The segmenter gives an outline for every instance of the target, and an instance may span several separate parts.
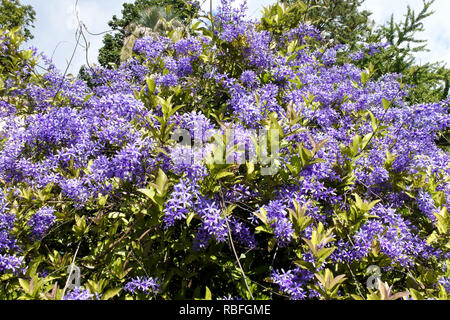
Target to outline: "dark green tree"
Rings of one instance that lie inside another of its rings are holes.
[[[19,0],[1,0],[0,5],[0,29],[15,29],[13,28],[21,27],[20,33],[23,35],[25,40],[33,39],[30,29],[34,27],[33,25],[35,18],[35,11],[31,5],[22,5]]]
[[[105,35],[103,42],[103,46],[99,51],[99,55],[98,60],[101,65],[105,67],[109,67],[120,64],[120,57],[125,39],[133,32],[128,27],[132,24],[142,19],[142,13],[152,7],[156,7],[167,8],[169,5],[174,16],[181,21],[185,21],[194,16],[198,9],[197,2],[192,5],[182,0],[135,0],[134,3],[123,3],[122,15],[121,19],[115,15],[111,19],[108,24],[115,33]]]
[[[370,18],[371,12],[360,9],[365,0],[305,0],[301,1],[295,0],[281,0],[280,2],[288,6],[289,10],[283,21],[289,28],[293,28],[301,22],[311,22],[320,30],[324,33],[326,39],[332,41],[337,44],[347,44],[352,45],[366,37],[370,30]]]

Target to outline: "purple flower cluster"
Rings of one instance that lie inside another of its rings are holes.
[[[370,43],[364,44],[362,48],[358,51],[350,54],[348,58],[354,61],[358,61],[370,56],[372,56],[385,50],[390,44],[386,42],[380,42],[378,43]]]
[[[166,203],[166,207],[164,210],[165,215],[164,220],[166,228],[175,225],[176,221],[186,219],[189,212],[193,205],[194,198],[195,194],[195,184],[193,187],[188,181],[182,180],[176,185],[175,185],[170,197]]]
[[[40,239],[45,236],[50,227],[55,223],[56,218],[54,214],[55,209],[51,207],[45,207],[40,209],[35,213],[33,215],[28,222],[28,224],[32,230],[32,237],[35,239]]]
[[[237,9],[232,1],[223,0],[215,18],[215,36],[210,38],[194,35],[177,40],[162,36],[137,39],[134,48],[135,57],[113,70],[95,67],[88,70],[89,84],[66,78],[46,59],[50,71],[42,76],[44,83],[35,82],[22,86],[13,79],[4,79],[8,100],[0,99],[1,144],[0,149],[0,187],[23,187],[38,190],[50,185],[74,211],[94,207],[99,195],[112,195],[114,199],[122,199],[147,186],[157,170],[163,168],[169,180],[167,197],[161,212],[162,228],[189,228],[194,250],[204,250],[213,244],[223,244],[232,239],[236,244],[257,254],[265,250],[268,239],[288,255],[302,250],[302,237],[310,237],[318,223],[331,228],[341,213],[352,213],[351,195],[356,194],[365,201],[383,200],[352,225],[341,224],[351,232],[345,237],[339,234],[327,246],[336,248],[326,263],[347,263],[360,262],[381,256],[389,263],[389,268],[413,268],[417,262],[443,261],[448,254],[427,243],[427,239],[437,226],[435,214],[450,203],[450,155],[435,145],[439,134],[450,127],[449,100],[429,104],[407,105],[407,88],[402,86],[398,73],[364,80],[363,70],[353,64],[336,64],[341,47],[325,48],[308,47],[309,42],[319,46],[323,36],[314,25],[302,24],[278,37],[245,18],[245,3]],[[21,257],[15,227],[22,216],[13,214],[6,196],[0,193],[0,273],[19,273],[26,258]],[[306,287],[315,283],[314,271],[299,269],[284,271],[288,257],[277,257],[273,259],[272,280],[284,294],[296,300],[316,297],[318,293]],[[255,133],[270,128],[278,130],[283,138],[279,156],[275,162],[279,174],[269,179],[258,177],[262,164],[250,165],[249,160],[256,159]],[[56,221],[56,208],[44,206],[20,224],[31,228],[31,240],[42,240]],[[226,160],[234,165],[212,166],[205,161],[215,150],[211,141],[213,129],[217,134],[228,135]],[[160,290],[160,280],[137,277],[125,285],[125,291],[157,294]],[[294,209],[294,200],[313,223],[298,235],[288,211]],[[165,123],[163,108],[152,95],[165,99],[172,97],[175,104],[184,106]],[[380,52],[387,44],[378,43],[365,46],[351,57],[355,61]],[[164,128],[187,131],[191,136],[180,143],[166,142]],[[80,288],[68,294],[67,298],[91,299],[94,295]],[[304,262],[316,262],[311,249],[301,254]],[[254,219],[254,212],[267,212],[266,221]],[[156,92],[149,92],[147,81],[154,78]],[[299,45],[286,52],[287,45],[296,40]],[[0,50],[6,50],[7,43],[0,38]],[[269,232],[255,235],[257,226]],[[448,289],[448,278],[439,280]],[[214,174],[223,168],[225,175],[219,176]]]
[[[11,230],[14,228],[16,216],[10,213],[7,206],[8,204],[5,198],[3,193],[0,193],[0,252],[12,250],[16,247],[16,241],[11,234]]]
[[[438,211],[434,202],[434,201],[429,193],[423,190],[419,190],[417,197],[417,204],[422,213],[426,215],[430,220],[430,221],[435,222],[436,218],[435,213],[439,212]]]
[[[160,291],[160,281],[151,277],[137,277],[128,282],[124,287],[124,290],[133,294],[137,294],[139,292],[149,295],[151,294],[153,295],[157,295]]]
[[[82,301],[98,299],[98,295],[95,295],[91,293],[88,289],[79,288],[75,288],[70,292],[65,294],[62,300],[73,300]]]
[[[421,257],[426,259],[432,256],[440,256],[439,252],[434,251],[431,247],[427,245],[425,240],[418,237],[415,233],[412,225],[392,209],[377,205],[373,210],[373,214],[381,218],[367,221],[354,236],[354,246],[351,248],[354,253],[354,258],[359,259],[367,255],[374,246],[378,246],[380,251],[392,259],[393,263],[406,267],[411,267],[415,257]]]
[[[138,53],[144,54],[148,60],[155,61],[160,58],[167,48],[169,40],[165,37],[158,36],[160,37],[149,37],[136,40],[133,50]]]
[[[17,244],[17,240],[12,236],[11,232],[15,225],[16,217],[15,215],[9,212],[8,205],[4,192],[0,192],[0,274],[4,273],[8,273],[17,274],[22,273],[26,268],[24,265],[24,257],[15,254],[10,254],[14,252],[19,248]]]
[[[299,24],[299,26],[291,30],[285,34],[285,39],[289,42],[296,40],[299,40],[303,45],[308,39],[312,39],[321,40],[323,37],[321,31],[315,26],[311,24]]]
[[[220,34],[220,38],[225,41],[231,42],[236,39],[242,36],[246,33],[248,27],[248,23],[246,20],[245,12],[247,7],[246,2],[242,2],[239,8],[233,7],[234,1],[222,0],[216,15],[217,22],[221,28]]]
[[[314,277],[313,273],[307,270],[296,268],[298,269],[286,271],[282,270],[273,272],[271,278],[272,281],[279,286],[281,292],[286,294],[293,300],[303,300],[309,297],[311,290],[306,289],[307,283],[311,281]]]
[[[214,237],[218,242],[225,242],[228,237],[228,233],[227,218],[225,218],[223,214],[223,210],[213,201],[204,198],[200,198],[198,202],[197,207],[198,213],[202,221],[202,224],[199,230],[198,239],[195,241],[198,241],[200,247],[205,247],[210,237]]]
[[[51,98],[50,93],[45,91],[39,92],[33,89],[39,96],[34,99],[40,105],[40,109],[50,109],[29,117],[24,121],[16,121],[5,127],[6,141],[0,153],[0,177],[6,181],[16,181],[26,183],[32,186],[43,187],[51,183],[58,185],[66,196],[75,201],[77,207],[83,206],[90,198],[102,193],[112,193],[111,180],[117,178],[140,185],[145,179],[145,173],[153,169],[154,162],[150,154],[154,143],[131,125],[130,121],[139,121],[145,127],[151,117],[148,111],[144,110],[144,105],[128,93],[115,93],[97,97],[92,97],[84,102],[72,102],[74,106],[81,105],[81,109],[65,107],[51,108],[46,105]],[[73,176],[73,171],[88,167],[90,170],[82,171],[77,177]],[[78,100],[84,101],[86,92],[75,94],[82,95]],[[74,91],[72,90],[68,99],[72,99]],[[59,78],[51,80],[59,82]]]
[[[309,122],[309,135],[301,133],[288,137],[292,143],[300,143],[311,149],[311,136],[316,142],[327,139],[328,143],[316,155],[323,161],[304,168],[291,184],[286,184],[274,191],[275,199],[259,206],[264,209],[279,245],[288,246],[293,240],[294,229],[287,208],[293,209],[292,199],[305,206],[308,202],[307,215],[318,222],[329,223],[334,213],[327,205],[339,206],[345,198],[328,182],[338,182],[343,178],[336,170],[336,165],[342,165],[350,159],[342,152],[342,146],[351,144],[355,135],[365,136],[375,131],[370,117],[355,117],[356,113],[371,112],[380,126],[386,126],[387,134],[375,136],[362,154],[353,163],[356,183],[367,188],[368,197],[381,193],[396,205],[391,208],[378,207],[372,210],[380,218],[367,220],[352,237],[352,243],[345,239],[335,239],[336,250],[331,257],[335,261],[351,261],[363,259],[376,243],[382,252],[392,259],[393,265],[410,266],[417,257],[426,258],[440,255],[418,235],[413,224],[394,209],[399,209],[412,200],[404,193],[392,192],[390,170],[405,174],[415,174],[429,168],[435,173],[448,174],[448,156],[436,147],[434,140],[438,132],[449,127],[448,102],[429,105],[407,106],[404,100],[407,93],[398,80],[399,75],[386,75],[361,86],[361,70],[352,64],[334,65],[339,47],[310,53],[305,47],[294,52],[292,57],[281,57],[271,46],[273,39],[270,33],[257,30],[251,22],[243,22],[243,8],[233,8],[232,2],[224,1],[217,16],[218,21],[217,36],[234,47],[242,38],[246,40],[242,47],[247,68],[236,78],[214,66],[201,76],[211,79],[227,93],[229,116],[241,124],[225,123],[235,132],[230,145],[240,145],[242,150],[230,153],[227,160],[240,163],[242,153],[252,154],[251,129],[261,129],[263,120],[273,112],[281,119],[286,119],[285,105],[292,101],[294,111]],[[201,220],[194,245],[196,249],[206,248],[213,237],[217,242],[225,241],[228,231],[221,211],[214,199],[200,197],[198,189],[207,174],[201,160],[207,148],[195,149],[177,147],[172,150],[172,159],[188,159],[174,162],[172,170],[193,180],[190,184],[183,177],[174,188],[165,208],[165,226],[173,226],[177,220],[185,220],[190,213],[196,213]],[[218,50],[207,42],[196,41],[192,37],[168,46],[175,49],[173,56],[159,49],[167,71],[177,77],[177,84],[186,85],[182,78],[204,69],[193,66],[204,63],[199,60],[190,60],[189,73],[180,72],[180,56],[198,56],[202,50]],[[207,145],[209,131],[215,126],[199,111],[175,116],[178,128],[187,129],[195,139]],[[303,45],[312,39],[320,41],[323,35],[312,25],[303,23],[280,38],[281,45],[297,39]],[[228,220],[233,238],[252,248],[257,243],[251,230],[244,221],[233,219]],[[418,189],[417,207],[433,221],[434,206],[429,195]],[[240,192],[225,193],[226,202],[251,201],[258,197],[255,193],[247,192],[245,198]],[[383,43],[364,45],[363,53],[372,56],[387,46]],[[383,107],[382,100],[395,101],[394,107],[386,111]],[[386,165],[388,151],[396,157],[390,168]],[[281,160],[289,162],[293,155],[289,148]],[[283,130],[303,129],[298,123],[292,129],[282,122]],[[268,83],[261,80],[268,73],[273,80]],[[285,273],[285,282],[294,281],[292,276]],[[301,82],[301,87],[290,83],[294,78]],[[200,90],[189,85],[186,89],[196,93]],[[304,98],[308,96],[315,97],[309,104]],[[150,47],[153,40],[146,43]]]
[[[0,254],[0,273],[20,274],[23,273],[26,268],[24,265],[24,257],[21,257],[13,255],[4,254]]]
[[[274,229],[274,233],[280,245],[286,245],[291,241],[294,231],[292,223],[289,218],[287,208],[281,201],[272,201],[265,208],[267,214],[267,218],[271,223],[272,228]]]

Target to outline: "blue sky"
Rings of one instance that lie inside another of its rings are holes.
[[[114,14],[120,15],[122,4],[134,0],[79,0],[77,9],[75,9],[76,0],[21,0],[22,3],[32,5],[36,11],[37,19],[33,33],[36,37],[28,43],[36,47],[54,60],[57,67],[61,70],[65,69],[75,47],[76,41],[75,37],[76,27],[76,12],[91,33],[100,33],[109,30],[107,23]],[[450,66],[450,24],[447,19],[450,11],[450,0],[436,0],[433,6],[436,13],[428,18],[424,25],[425,30],[420,37],[427,40],[430,52],[421,54],[417,57],[420,62],[425,63],[431,61],[444,61]],[[421,8],[422,0],[366,0],[364,7],[373,12],[372,18],[378,23],[384,23],[393,13],[398,20],[405,12],[408,4],[414,9]],[[98,36],[86,35],[89,43],[88,58],[91,64],[97,62],[98,49],[102,46],[103,35]],[[261,8],[277,1],[274,0],[249,0],[248,5],[248,15],[255,18],[259,17]],[[86,55],[84,49],[79,47],[69,68],[69,73],[77,74],[79,69],[86,61]],[[214,0],[212,5],[216,6],[220,1]],[[204,7],[209,8],[208,0]]]

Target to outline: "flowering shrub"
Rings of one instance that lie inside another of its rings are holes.
[[[91,67],[89,84],[63,76],[44,56],[48,71],[41,75],[34,71],[39,55],[34,51],[19,49],[20,39],[12,32],[0,34],[2,64],[0,113],[3,125],[0,152],[0,297],[6,299],[189,299],[206,297],[256,299],[390,299],[408,297],[415,299],[446,299],[448,294],[450,165],[449,156],[436,146],[435,137],[450,126],[449,101],[411,106],[404,101],[407,93],[398,74],[388,74],[374,80],[374,65],[362,70],[353,65],[336,63],[336,48],[321,47],[321,34],[311,25],[303,25],[277,36],[245,17],[245,6],[238,8],[224,0],[212,23],[214,28],[202,28],[193,23],[189,37],[173,33],[165,37],[139,39],[134,46],[135,57],[114,70]],[[354,57],[383,51],[384,44],[373,44],[362,53],[342,52]],[[382,270],[375,288],[367,285],[372,265]],[[80,267],[82,287],[72,288],[72,265]]]

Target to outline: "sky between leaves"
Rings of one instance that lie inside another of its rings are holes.
[[[119,16],[124,2],[133,2],[133,0],[79,0],[77,10],[75,6],[76,0],[22,0],[22,4],[31,4],[37,12],[35,27],[33,31],[35,38],[27,43],[41,50],[49,57],[53,57],[53,61],[60,70],[65,70],[77,44],[75,36],[77,26],[76,12],[89,31],[94,34],[102,33],[109,30],[107,23],[115,13]],[[427,19],[424,25],[425,31],[420,35],[422,39],[428,40],[428,47],[431,52],[418,54],[417,58],[420,63],[443,61],[450,65],[450,23],[447,18],[450,11],[450,0],[436,0],[433,6],[434,14]],[[373,13],[372,18],[378,23],[384,23],[393,13],[396,20],[400,20],[407,10],[408,5],[417,10],[422,7],[422,0],[366,0],[364,7]],[[96,35],[85,34],[89,44],[87,57],[90,64],[97,63],[98,50],[102,45],[103,34]],[[68,73],[77,74],[81,66],[86,63],[86,53],[84,47],[78,46],[71,64],[68,69]],[[276,0],[248,0],[248,15],[253,18],[257,18],[261,15],[260,11],[262,7],[276,2]],[[209,9],[209,1],[202,0],[204,9]],[[213,6],[216,7],[220,0],[213,0]],[[243,0],[237,0],[237,4]]]

